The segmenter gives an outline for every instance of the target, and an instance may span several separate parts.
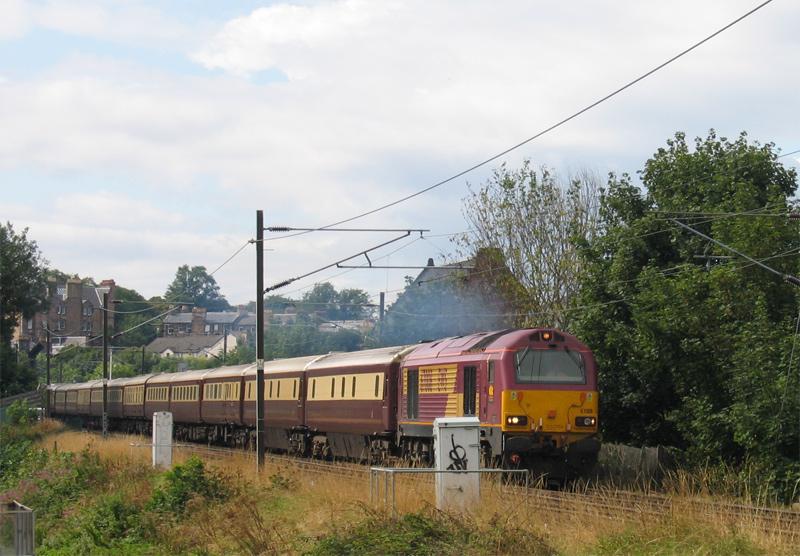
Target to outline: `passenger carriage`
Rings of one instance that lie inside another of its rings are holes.
[[[402,357],[414,348],[404,346],[343,353],[334,353],[320,358],[308,365],[306,370],[305,421],[311,435],[312,453],[318,456],[332,456],[377,461],[386,457],[391,449],[396,431],[396,411],[397,397],[396,380]]]
[[[264,363],[264,399],[265,445],[272,449],[283,450],[298,454],[305,454],[309,446],[304,421],[304,382],[305,370],[309,364],[325,356],[310,356],[269,361]],[[254,429],[256,423],[257,394],[256,387],[257,370],[255,365],[249,365],[243,371],[243,425]]]

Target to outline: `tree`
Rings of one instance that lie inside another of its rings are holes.
[[[690,226],[783,272],[796,275],[799,241],[796,225],[785,217],[797,185],[795,171],[781,166],[772,144],[750,143],[745,133],[732,142],[711,132],[706,139],[696,139],[693,150],[680,132],[648,160],[641,175],[644,191],[634,185],[629,177],[611,175],[601,200],[601,231],[581,245],[585,268],[578,305],[582,307],[573,329],[594,351],[600,365],[601,410],[604,438],[611,441],[673,445],[684,449],[691,460],[755,465],[765,479],[800,479],[800,467],[794,461],[798,452],[798,401],[787,392],[798,392],[797,362],[791,358],[798,307],[797,288],[768,273],[713,244],[674,225],[669,218],[679,218]]]
[[[315,284],[313,288],[304,294],[299,304],[299,312],[305,314],[321,314],[323,318],[330,320],[357,320],[365,318],[369,313],[369,295],[366,291],[359,289],[344,289],[339,291],[329,282]]]
[[[155,322],[134,328],[154,317],[160,312],[135,290],[117,286],[115,290],[115,301],[120,302],[114,304],[113,309],[116,313],[114,334],[133,329],[131,331],[119,336],[115,336],[113,342],[115,346],[138,346],[145,345],[152,341],[156,336]],[[161,305],[162,310],[167,305]]]
[[[585,171],[564,181],[544,167],[537,171],[527,159],[518,170],[510,170],[504,165],[494,171],[489,180],[463,200],[463,213],[472,232],[456,239],[463,254],[473,255],[481,248],[498,248],[511,272],[523,289],[517,292],[516,306],[519,313],[527,313],[516,322],[520,325],[549,325],[568,326],[570,310],[579,289],[579,277],[583,263],[579,255],[576,238],[591,240],[597,232],[598,178]]]
[[[339,291],[336,297],[336,303],[338,308],[338,312],[336,320],[360,320],[366,318],[370,313],[370,296],[366,291],[354,288],[347,288]]]
[[[47,309],[46,262],[42,256],[36,242],[27,238],[28,228],[17,234],[12,225],[9,221],[5,226],[0,226],[0,397],[28,390],[36,386],[36,376],[27,365],[17,363],[17,359],[10,346],[12,335],[20,318],[31,318],[36,312]]]
[[[178,268],[175,278],[168,287],[164,298],[169,301],[182,301],[191,302],[198,307],[203,307],[211,311],[223,311],[231,308],[224,296],[220,293],[220,289],[213,277],[208,274],[204,266],[193,266],[183,265]]]

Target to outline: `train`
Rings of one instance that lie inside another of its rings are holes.
[[[591,350],[571,334],[546,327],[484,332],[409,345],[272,360],[264,363],[265,448],[305,457],[337,458],[383,464],[399,458],[417,466],[433,464],[433,421],[439,417],[474,416],[479,418],[482,465],[526,469],[559,480],[591,472],[600,449],[597,376],[597,366]],[[107,382],[107,417],[110,430],[148,435],[154,412],[172,412],[176,440],[253,447],[255,440],[256,406],[256,364],[118,378]],[[85,427],[100,427],[103,411],[103,380],[80,383],[51,385],[48,389],[49,413],[54,417],[81,421]]]

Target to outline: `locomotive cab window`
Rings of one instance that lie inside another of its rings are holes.
[[[408,418],[417,418],[419,413],[419,373],[418,369],[407,369],[407,405],[406,409]]]
[[[566,349],[533,349],[527,347],[515,353],[516,383],[567,383],[582,384],[586,382],[585,373],[585,367],[582,355],[577,351]]]

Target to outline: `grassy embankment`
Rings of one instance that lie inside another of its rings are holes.
[[[149,467],[149,449],[130,446],[139,439],[117,436],[104,441],[95,436],[62,430],[56,424],[46,423],[15,431],[4,430],[0,447],[0,489],[3,498],[15,498],[37,510],[38,554],[244,554],[300,553],[319,554],[726,554],[793,553],[797,539],[763,529],[763,524],[745,517],[732,521],[730,516],[676,510],[668,516],[634,515],[616,512],[611,497],[607,508],[585,508],[578,498],[555,507],[543,505],[536,497],[514,496],[497,488],[486,488],[480,507],[470,516],[447,515],[432,509],[433,489],[429,481],[398,479],[398,520],[370,507],[367,474],[348,465],[335,475],[284,462],[268,464],[265,472],[255,474],[252,457],[247,454],[203,455],[203,462],[178,449],[172,472],[156,472]]]

